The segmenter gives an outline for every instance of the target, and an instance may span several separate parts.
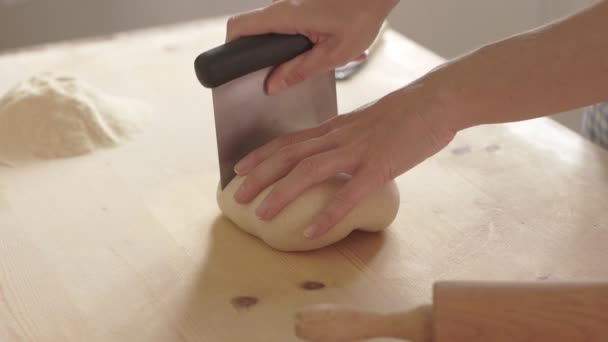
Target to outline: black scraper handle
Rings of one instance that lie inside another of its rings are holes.
[[[198,80],[204,87],[213,88],[250,73],[264,68],[281,64],[288,61],[312,48],[313,44],[308,38],[302,35],[267,34],[244,37],[209,50],[199,55],[195,61],[195,69]]]

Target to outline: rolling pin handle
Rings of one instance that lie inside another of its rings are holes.
[[[351,341],[375,338],[396,338],[416,342],[432,342],[432,328],[431,307],[427,305],[418,307],[409,311],[393,313],[383,313],[364,311],[349,307],[325,304],[310,307],[302,310],[296,314],[295,333],[297,337],[309,341]]]

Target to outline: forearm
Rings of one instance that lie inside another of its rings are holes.
[[[608,1],[603,2],[564,20],[484,47],[444,65],[430,73],[421,80],[426,88],[437,94],[443,108],[440,120],[447,122],[451,129],[455,131],[476,125],[524,120],[581,107],[593,103],[608,99]]]

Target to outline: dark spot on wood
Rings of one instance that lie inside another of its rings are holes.
[[[231,301],[231,305],[238,310],[243,309],[247,309],[257,304],[258,302],[258,298],[249,296],[237,296],[239,297],[234,297]]]
[[[165,45],[164,47],[163,45],[163,50],[167,52],[172,52],[178,50],[178,46],[176,45]]]
[[[108,210],[107,207],[102,207],[101,210],[105,212]]]
[[[306,281],[301,284],[301,288],[307,290],[317,290],[325,288],[325,284],[315,281]]]
[[[487,152],[492,153],[497,151],[500,150],[500,146],[496,144],[494,144],[487,146],[485,149]]]
[[[461,146],[463,147],[458,147],[453,149],[451,152],[455,155],[464,155],[470,153],[472,151],[470,146]]]

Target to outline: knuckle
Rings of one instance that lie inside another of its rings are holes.
[[[248,190],[252,190],[256,189],[260,186],[261,182],[261,180],[259,176],[256,172],[253,172],[249,174],[243,182],[244,187],[248,189]]]
[[[289,145],[290,145],[295,142],[295,140],[296,136],[293,134],[285,134],[280,136],[274,141],[276,141],[276,145],[278,145],[278,147],[283,147]]]
[[[226,42],[231,41],[235,39],[242,34],[242,16],[240,15],[234,15],[230,17],[229,17],[226,23]]]
[[[337,215],[337,212],[341,213],[348,210],[356,205],[356,200],[349,193],[342,191],[338,191],[334,196],[334,204],[335,202],[334,208],[337,208],[331,212],[335,214]]]
[[[353,149],[348,147],[350,146],[349,141],[353,139],[348,139],[348,132],[339,128],[335,128],[337,129],[333,129],[327,133],[326,134],[326,138],[327,140],[333,142],[331,143],[337,144],[341,143],[341,144],[344,148],[345,149]]]
[[[381,187],[387,182],[391,180],[391,172],[389,167],[380,167],[372,169],[367,165],[362,167],[368,170],[361,176],[364,177],[366,182],[367,188],[371,189],[375,189]],[[379,161],[377,165],[382,165]]]
[[[334,196],[333,203],[329,209],[324,212],[318,217],[317,221],[321,225],[327,227],[332,227],[342,220],[351,209],[356,205],[356,201],[352,197],[345,193],[341,192],[337,192]]]
[[[229,27],[233,26],[235,21],[236,21],[238,17],[237,15],[233,15],[229,17],[227,21],[227,26]]]
[[[326,121],[317,127],[318,132],[320,136],[324,136],[328,134],[334,130],[337,126],[339,121],[336,117]]]
[[[327,131],[327,133],[336,129],[337,129],[350,120],[351,116],[350,114],[343,114],[334,117],[330,119],[325,122],[325,128]]]
[[[289,146],[281,148],[278,152],[278,159],[280,160],[281,164],[289,166],[294,164],[298,162],[299,156],[299,149],[295,147]]]
[[[297,167],[300,175],[305,179],[313,181],[318,179],[320,174],[320,165],[316,160],[311,158],[307,158],[299,162]]]
[[[354,172],[358,170],[362,167],[363,163],[360,150],[355,147],[351,146],[344,146],[337,143],[337,148],[340,155],[340,159],[336,161],[341,165],[342,171],[347,171]]]
[[[268,202],[273,206],[277,207],[281,207],[287,197],[285,191],[283,190],[279,187],[275,187],[271,192],[268,197]]]
[[[340,124],[341,126],[340,120],[330,119],[325,122],[317,128],[318,136],[325,141],[328,145],[338,147],[336,146],[347,141],[342,140],[343,135],[341,133]]]
[[[320,226],[325,227],[333,227],[338,221],[338,215],[336,215],[334,211],[326,211],[322,213],[321,213],[317,219],[316,221]]]
[[[289,86],[294,85],[300,83],[306,79],[306,77],[302,70],[296,69],[294,70],[293,70],[286,76],[285,81]]]
[[[234,15],[229,17],[226,23],[226,27],[228,32],[234,33],[239,22],[240,17],[238,15]]]
[[[252,151],[250,154],[245,157],[249,162],[258,163],[263,159],[263,151],[259,149]]]

